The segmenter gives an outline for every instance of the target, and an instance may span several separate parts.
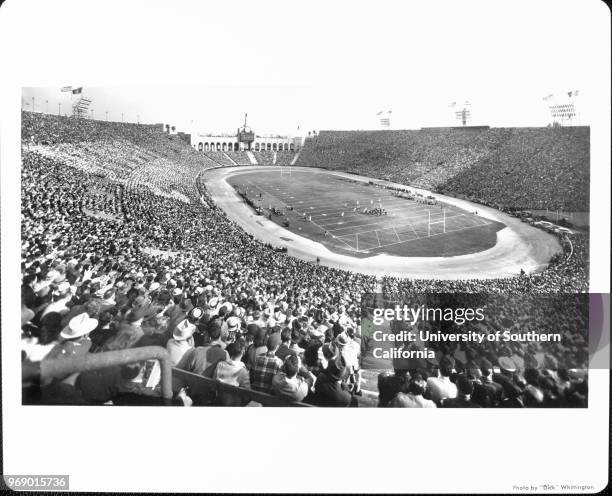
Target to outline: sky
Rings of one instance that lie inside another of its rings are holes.
[[[390,110],[391,129],[459,125],[449,102],[470,102],[471,124],[496,126],[545,126],[552,120],[544,96],[555,95],[548,103],[568,103],[568,92],[579,90],[579,96],[571,98],[579,114],[573,123],[589,125],[593,108],[601,102],[601,71],[609,70],[609,46],[600,42],[609,35],[609,11],[597,0],[509,2],[454,2],[431,0],[427,2],[367,1],[302,2],[280,1],[191,2],[178,0],[170,5],[155,1],[121,4],[121,10],[90,8],[86,18],[96,20],[83,44],[44,21],[46,4],[40,4],[39,29],[49,33],[41,52],[40,44],[31,47],[37,54],[37,70],[24,62],[23,109],[55,113],[70,113],[70,95],[59,91],[63,85],[83,86],[83,95],[93,100],[94,118],[121,121],[156,123],[168,123],[185,132],[235,132],[248,112],[248,124],[258,134],[299,134],[311,130],[340,129],[380,129],[377,112]],[[79,21],[84,15],[69,0],[59,0],[58,4],[75,7],[64,11]],[[56,46],[68,59],[44,57],[44,53],[56,53]],[[29,39],[23,38],[23,49],[27,58]],[[87,44],[102,35],[102,43]],[[142,50],[133,47],[140,40]]]

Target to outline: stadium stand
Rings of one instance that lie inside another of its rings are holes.
[[[570,211],[589,211],[589,128],[585,127],[543,128],[433,129],[414,131],[321,131],[317,136],[308,138],[295,165],[320,167],[351,172],[423,188],[453,196],[462,196],[482,204],[513,209],[546,208]]]
[[[259,165],[273,165],[274,152],[268,151],[261,151],[259,152],[253,152],[254,155]]]
[[[295,152],[281,151],[277,152],[276,165],[284,165],[282,166],[290,165],[295,155]]]
[[[241,166],[246,165],[252,165],[249,159],[246,151],[234,151],[232,152],[227,152],[227,154],[236,164]]]
[[[200,173],[219,164],[213,155],[197,152],[183,141],[149,126],[59,117],[23,112],[21,189],[22,357],[24,370],[45,360],[69,360],[88,354],[158,346],[164,348],[175,370],[175,380],[187,382],[175,388],[174,404],[307,404],[321,406],[356,406],[360,395],[356,356],[360,351],[361,296],[378,288],[375,277],[343,271],[288,257],[283,250],[261,243],[229,220],[210,198]],[[153,373],[148,360],[130,364],[122,364],[42,381],[24,381],[24,403],[49,401],[62,404],[156,404],[161,388],[145,386]],[[387,296],[403,290],[435,291],[548,292],[585,288],[588,270],[584,264],[587,241],[579,236],[564,240],[568,250],[541,275],[497,281],[411,281],[386,278],[382,285]],[[585,405],[585,376],[568,377],[564,368],[556,373],[499,378],[505,391],[495,404],[516,406]],[[381,406],[387,406],[401,393],[393,406],[424,402],[436,388],[424,388],[425,397],[413,399],[424,376],[398,370],[396,376],[380,379]],[[465,377],[473,386],[480,380],[461,372],[448,379],[466,394]],[[548,393],[558,393],[555,401],[533,401]],[[389,382],[400,385],[389,400]],[[506,363],[501,355],[495,367]]]
[[[216,166],[232,166],[236,165],[228,156],[226,152],[206,152],[205,155],[211,160],[215,162]]]

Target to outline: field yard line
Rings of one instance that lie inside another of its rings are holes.
[[[399,241],[400,240],[401,242],[401,239],[398,234],[394,226],[393,229],[393,230],[395,234]],[[385,246],[387,246],[386,244]]]
[[[377,231],[373,231],[375,232],[378,243],[379,248],[381,245],[378,233],[378,230],[375,230]]]

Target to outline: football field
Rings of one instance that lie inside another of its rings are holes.
[[[244,193],[253,204],[260,207],[263,215],[288,230],[323,244],[333,251],[354,256],[365,257],[383,253],[400,256],[415,257],[441,257],[461,255],[479,252],[495,246],[496,232],[503,228],[504,224],[481,217],[476,213],[416,196],[412,199],[400,196],[393,190],[324,172],[317,173],[302,171],[289,167],[279,167],[278,170],[255,171],[233,176],[228,181],[238,191]],[[387,215],[375,215],[367,211],[383,210]]]

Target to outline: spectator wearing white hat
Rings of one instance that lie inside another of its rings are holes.
[[[50,351],[47,357],[52,358],[60,356],[68,357],[79,356],[88,353],[91,346],[91,342],[88,336],[90,332],[94,330],[98,324],[98,320],[92,318],[85,312],[72,318],[67,326],[61,331],[60,336],[62,340],[55,348]]]
[[[195,325],[191,323],[188,319],[183,319],[175,328],[171,339],[167,343],[166,348],[169,354],[172,365],[176,366],[184,355],[187,352],[194,348],[193,335],[196,329]]]

